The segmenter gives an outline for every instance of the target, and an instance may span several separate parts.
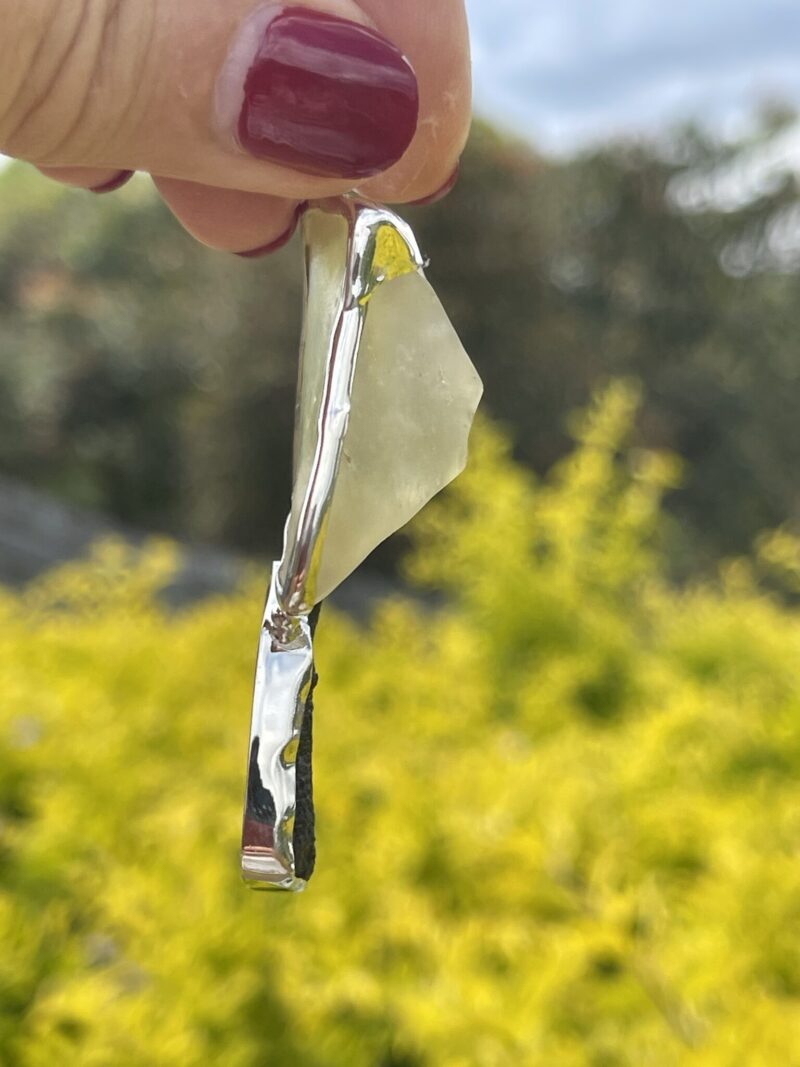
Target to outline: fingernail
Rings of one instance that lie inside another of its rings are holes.
[[[290,241],[296,231],[298,223],[308,205],[307,200],[299,204],[295,210],[291,222],[285,231],[272,241],[264,245],[251,249],[234,253],[241,258],[259,258],[279,250]]]
[[[447,181],[434,192],[425,197],[409,202],[409,206],[420,206],[433,204],[446,197],[452,190],[458,182],[460,171],[460,163],[457,163],[453,171]]]
[[[121,170],[108,181],[97,186],[90,188],[90,192],[100,195],[112,192],[118,189],[125,184],[133,175],[135,171],[129,170]]]
[[[346,178],[364,178],[385,170],[402,156],[415,134],[418,115],[418,88],[413,68],[398,49],[378,32],[346,19],[306,8],[280,7],[262,32],[254,59],[246,75],[243,102],[238,122],[238,137],[242,148],[252,155],[313,175]]]

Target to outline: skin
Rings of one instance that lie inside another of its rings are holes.
[[[221,78],[227,88],[245,73],[227,60],[247,19],[262,5],[252,0],[26,0],[0,0],[0,69],[5,73],[0,89],[0,151],[34,164],[50,178],[85,188],[101,186],[122,169],[149,172],[164,199],[188,231],[204,244],[227,251],[244,251],[271,243],[290,227],[298,202],[349,192],[353,181],[309,176],[275,164],[250,158],[236,145],[217,107]],[[374,27],[406,53],[416,72],[420,91],[420,119],[415,137],[402,159],[388,170],[357,185],[360,192],[383,202],[401,203],[425,198],[445,184],[454,170],[467,136],[471,108],[468,35],[462,0],[317,0],[301,6],[322,10]]]

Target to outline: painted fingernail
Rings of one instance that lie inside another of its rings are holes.
[[[90,188],[90,192],[100,195],[112,192],[118,189],[128,182],[135,172],[131,170],[120,170],[108,181],[97,186]]]
[[[433,204],[443,199],[450,193],[457,183],[460,175],[460,163],[457,164],[447,181],[434,192],[425,197],[409,202],[409,206],[420,206]]]
[[[271,242],[255,248],[234,253],[237,257],[249,259],[262,257],[277,251],[288,243],[296,231],[300,219],[308,205],[308,201],[303,201],[296,207],[292,220],[286,230]]]
[[[416,131],[418,112],[418,85],[413,69],[401,52],[378,32],[354,22],[307,8],[279,7],[262,31],[256,53],[245,78],[244,99],[238,122],[239,144],[251,155],[318,176],[364,178],[385,170],[402,156]]]

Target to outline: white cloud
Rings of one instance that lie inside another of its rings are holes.
[[[476,106],[479,111],[525,132],[550,149],[566,149],[620,132],[654,129],[666,121],[690,117],[721,123],[747,111],[762,97],[776,97],[800,103],[800,4],[795,0],[576,0],[467,0],[474,42]]]

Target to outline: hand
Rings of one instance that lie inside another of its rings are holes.
[[[116,188],[133,170],[149,171],[162,195],[182,224],[204,244],[242,254],[267,250],[291,236],[302,202],[355,189],[382,202],[408,202],[426,198],[450,185],[469,128],[470,98],[468,40],[463,0],[318,0],[301,6],[229,0],[0,0],[0,151],[33,163],[49,177],[99,192]]]

